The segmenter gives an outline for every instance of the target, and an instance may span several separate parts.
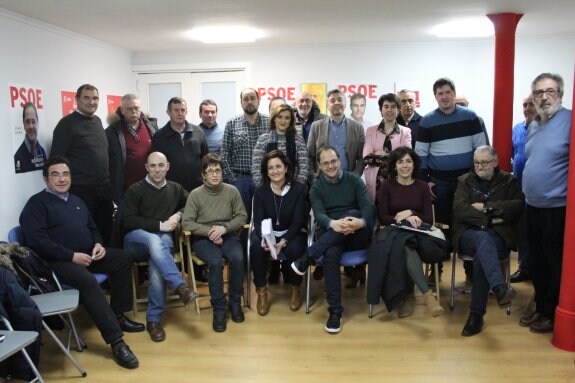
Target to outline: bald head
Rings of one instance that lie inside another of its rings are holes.
[[[534,120],[537,115],[537,112],[531,95],[527,95],[523,100],[523,112],[525,119],[525,123],[528,125]]]
[[[460,95],[458,94],[455,98],[455,104],[460,106],[467,107],[468,107],[469,103],[468,100],[465,95]]]
[[[163,153],[159,152],[152,152],[148,157],[147,162],[145,166],[148,173],[148,181],[158,188],[162,186],[165,181],[166,175],[169,169],[169,163],[166,157]]]

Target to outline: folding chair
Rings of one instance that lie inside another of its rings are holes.
[[[136,317],[138,310],[138,304],[148,304],[148,296],[138,296],[140,283],[139,272],[139,267],[149,267],[149,261],[134,261],[132,268],[132,284],[133,306],[133,313]],[[173,259],[174,257],[174,263],[178,265],[185,279],[185,274],[186,274],[183,254],[183,249],[184,237],[181,230],[181,228],[178,224],[178,227],[174,234],[174,240],[177,245],[174,250]],[[168,294],[167,299],[173,301],[181,299],[174,293],[172,294]]]
[[[22,230],[20,226],[16,226],[11,229],[10,230],[8,234],[8,242],[13,243],[17,243],[21,245],[23,244],[23,235]],[[94,276],[98,282],[98,284],[101,284],[108,280],[108,276],[107,274],[99,273],[93,273]]]
[[[36,377],[28,383],[37,382],[44,383],[43,378],[30,357],[25,348],[26,347],[31,344],[37,339],[39,334],[34,331],[14,331],[10,323],[7,318],[0,316],[0,320],[8,330],[6,331],[0,329],[0,335],[5,337],[3,341],[0,344],[0,362],[19,352],[22,352],[24,358],[30,367]]]

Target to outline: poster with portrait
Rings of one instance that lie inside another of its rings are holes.
[[[327,110],[326,111],[327,99],[327,83],[301,83],[300,86],[300,90],[307,93],[311,94],[314,100],[318,105],[322,114],[326,114]]]
[[[14,84],[9,86],[10,104],[10,111],[12,131],[12,143],[14,155],[14,164],[15,174],[24,173],[37,170],[41,170],[47,158],[45,150],[41,144],[40,133],[40,124],[44,119],[43,91],[40,87]]]

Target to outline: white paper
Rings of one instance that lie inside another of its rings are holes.
[[[262,237],[266,243],[270,251],[271,257],[275,260],[277,260],[277,255],[275,246],[276,244],[275,236],[273,232],[272,222],[270,218],[262,220],[261,227]]]

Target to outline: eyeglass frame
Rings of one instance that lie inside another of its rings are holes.
[[[539,99],[541,99],[545,93],[548,97],[552,98],[556,97],[559,93],[559,89],[555,88],[550,88],[543,90],[544,89],[534,90],[532,93],[534,98]]]

